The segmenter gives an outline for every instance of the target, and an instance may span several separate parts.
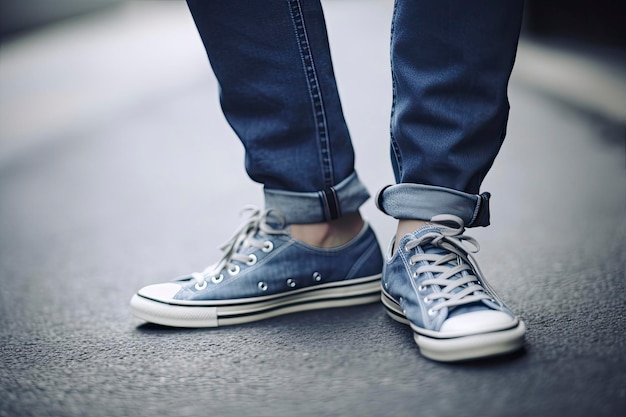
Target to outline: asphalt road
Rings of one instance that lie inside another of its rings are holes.
[[[137,288],[206,267],[218,256],[217,246],[228,238],[239,222],[238,211],[247,203],[262,205],[260,188],[249,181],[242,170],[243,152],[219,112],[216,87],[188,14],[180,2],[138,2],[11,40],[0,51],[0,417],[50,416],[618,416],[626,410],[626,180],[625,119],[598,106],[549,89],[526,72],[514,75],[510,90],[511,110],[508,138],[483,188],[492,192],[492,227],[471,231],[482,245],[478,258],[491,283],[529,327],[524,351],[509,357],[459,364],[440,364],[421,357],[408,330],[387,317],[380,305],[300,313],[232,328],[186,330],[148,325],[130,316],[128,301]],[[387,62],[389,2],[328,1],[326,5],[338,80],[357,154],[357,170],[372,192],[392,181],[387,146],[390,97]],[[368,202],[363,210],[385,247],[394,225]],[[580,55],[579,62],[601,66],[617,76],[615,88],[608,88],[607,100],[621,101],[618,64]],[[519,68],[545,65],[529,53],[537,44],[526,43],[520,51]],[[609,79],[579,79],[583,86]]]

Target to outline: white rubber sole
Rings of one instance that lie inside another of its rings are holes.
[[[395,320],[411,327],[415,341],[419,348],[422,355],[436,361],[447,362],[471,360],[501,355],[514,352],[522,348],[524,344],[525,326],[523,322],[516,318],[509,327],[497,329],[493,331],[476,334],[452,335],[443,334],[438,337],[433,337],[433,332],[420,329],[412,324],[406,317],[397,301],[383,290],[381,294],[381,299],[390,317]]]
[[[376,302],[380,302],[380,274],[374,276],[330,283],[277,295],[247,299],[194,302],[193,303],[176,300],[165,301],[148,298],[139,294],[133,296],[130,303],[133,314],[137,317],[149,322],[168,326],[192,328],[233,325],[256,321],[291,313],[319,309],[352,306]]]

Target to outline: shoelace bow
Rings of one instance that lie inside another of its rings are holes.
[[[225,268],[229,274],[234,275],[238,273],[241,267],[231,262],[236,261],[250,265],[253,265],[257,259],[255,255],[242,253],[248,248],[253,247],[268,252],[273,249],[273,243],[269,240],[264,240],[256,237],[284,234],[290,233],[285,229],[286,225],[285,219],[278,211],[271,209],[262,210],[256,207],[248,206],[243,209],[241,214],[249,216],[236,231],[231,239],[226,242],[218,248],[223,252],[222,258],[216,263],[207,267],[204,271],[191,273],[192,279],[196,281],[196,288],[200,289],[206,287],[206,280],[210,279],[215,283],[219,283],[224,277],[222,272]],[[280,226],[276,228],[267,223],[270,218]]]
[[[435,312],[445,307],[453,307],[467,304],[483,300],[490,300],[496,303],[495,294],[485,281],[479,268],[471,254],[477,253],[480,248],[478,243],[474,238],[462,234],[464,230],[463,220],[453,215],[440,215],[432,218],[432,222],[441,225],[439,232],[428,233],[418,238],[412,240],[405,245],[405,249],[408,253],[417,246],[432,246],[446,250],[447,254],[427,253],[419,253],[410,257],[409,262],[413,265],[418,265],[414,273],[415,278],[424,273],[432,273],[434,277],[421,282],[420,287],[437,286],[442,290],[431,293],[426,297],[430,300],[443,299],[443,301],[434,305],[431,310]],[[452,223],[458,227],[450,227],[441,223]]]

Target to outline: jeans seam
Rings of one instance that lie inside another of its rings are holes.
[[[300,0],[289,0],[289,6],[292,20],[297,40],[306,80],[313,109],[313,113],[318,139],[324,187],[326,189],[334,185],[334,176],[332,170],[332,159],[329,142],[329,133],[326,119],[326,115],[320,86],[306,29],[302,10]]]
[[[482,198],[483,197],[479,196],[474,206],[474,208],[471,220],[467,225],[468,227],[474,224],[478,217],[482,204]]]
[[[402,159],[401,154],[393,133],[393,122],[395,113],[397,94],[397,83],[394,71],[393,54],[392,52],[390,55],[391,78],[392,84],[392,99],[390,119],[390,134],[391,150],[396,161],[397,173],[396,181],[399,182],[402,177]],[[393,11],[390,34],[390,50],[392,50],[394,40],[395,28],[395,23],[397,12],[397,0],[395,0],[394,3]]]
[[[321,190],[318,194],[321,205],[321,208],[324,214],[324,219],[330,219],[329,203],[328,202],[326,198],[326,194],[322,191]]]

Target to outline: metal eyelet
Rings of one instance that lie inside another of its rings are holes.
[[[252,254],[249,255],[249,259],[246,263],[246,265],[250,266],[255,265],[258,259],[256,255]]]
[[[230,275],[237,275],[240,271],[240,267],[237,265],[233,265],[233,266],[228,268],[228,270],[227,270]]]
[[[195,286],[196,290],[202,290],[207,287],[207,283],[206,281],[202,281],[202,284],[196,283]]]
[[[313,276],[314,281],[319,282],[322,280],[322,277],[320,273],[319,272],[315,272],[314,271]]]
[[[424,292],[426,289],[426,287],[422,285],[419,285],[418,287],[418,291],[420,292]]]
[[[425,303],[430,303],[431,301],[432,300],[428,297],[424,297],[423,300]]]
[[[419,275],[419,274],[416,270],[412,275],[413,278],[417,278]]]
[[[268,287],[266,283],[264,282],[259,282],[258,284],[258,288],[262,291],[266,291]]]
[[[289,278],[291,279],[287,279],[287,285],[292,288],[293,288],[296,286],[296,282],[293,279]]]
[[[211,277],[211,281],[215,284],[217,284],[221,282],[224,278],[224,275],[222,274],[218,275],[220,276],[215,276]]]
[[[428,315],[431,316],[433,316],[437,314],[437,313],[438,312],[433,309],[429,309],[428,311]]]
[[[265,241],[261,250],[266,253],[271,252],[269,251],[273,250],[274,246],[272,242],[268,240],[269,241]]]

